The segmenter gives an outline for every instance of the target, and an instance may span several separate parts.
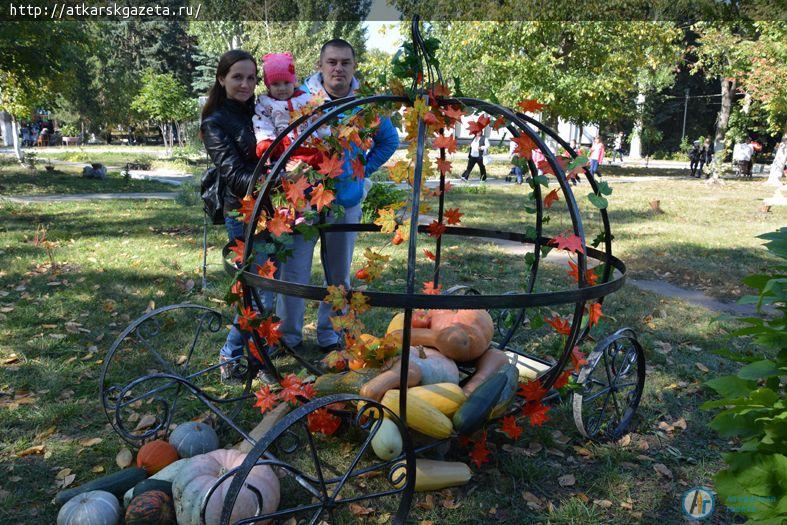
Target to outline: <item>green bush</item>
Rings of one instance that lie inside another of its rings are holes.
[[[732,336],[750,336],[765,349],[764,359],[750,358],[725,352],[718,352],[734,360],[747,363],[736,375],[718,377],[705,383],[723,398],[706,402],[701,408],[708,409],[723,408],[709,425],[724,438],[737,438],[742,443],[737,449],[724,455],[728,467],[714,476],[715,487],[723,503],[731,510],[749,518],[745,525],[765,525],[786,523],[787,517],[787,407],[785,403],[785,385],[787,381],[787,228],[758,236],[769,241],[766,245],[767,249],[784,260],[768,273],[751,275],[743,280],[745,284],[760,291],[757,296],[744,297],[741,301],[757,303],[758,313],[764,305],[770,305],[778,314],[773,317],[748,317],[740,319],[746,326],[733,332]]]
[[[195,206],[202,203],[199,193],[199,186],[198,182],[192,179],[190,179],[182,182],[178,189],[178,193],[176,197],[176,202],[185,206]]]
[[[370,189],[362,205],[362,222],[369,223],[373,221],[377,216],[378,210],[394,203],[404,201],[408,191],[398,188],[392,184],[374,183]]]
[[[59,129],[62,137],[76,137],[79,133],[76,125],[71,123],[67,124],[63,124]]]

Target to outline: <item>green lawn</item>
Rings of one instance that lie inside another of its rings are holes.
[[[0,488],[0,523],[53,523],[58,509],[49,502],[57,491],[56,476],[66,468],[76,475],[74,486],[116,469],[115,456],[123,444],[109,426],[98,398],[98,377],[107,349],[124,327],[151,307],[190,301],[218,308],[230,278],[223,273],[219,254],[226,237],[221,226],[209,232],[209,289],[200,291],[201,209],[167,201],[122,201],[19,205],[0,202],[0,254],[4,263],[0,271]],[[568,405],[554,408],[551,420],[540,429],[527,428],[516,444],[498,432],[490,433],[492,462],[477,470],[470,485],[442,493],[417,495],[411,515],[414,523],[487,523],[494,520],[510,523],[680,523],[682,519],[677,497],[690,486],[708,484],[729,444],[706,427],[710,416],[697,408],[710,394],[700,383],[735,367],[711,352],[720,347],[747,354],[757,350],[745,339],[727,340],[725,328],[711,322],[717,314],[628,286],[604,303],[608,329],[629,325],[639,333],[648,357],[648,380],[635,428],[624,444],[589,444],[574,429]],[[769,194],[759,183],[731,182],[721,188],[686,179],[616,184],[610,176],[614,193],[609,200],[616,254],[627,263],[633,277],[660,277],[728,299],[745,293],[739,279],[771,262],[756,235],[784,225],[787,214],[779,208],[766,215],[758,211],[758,200]],[[472,285],[488,293],[522,289],[523,257],[479,241],[444,238],[443,283]],[[463,211],[462,224],[520,231],[531,218],[521,210],[526,188],[510,185],[449,192],[448,205]],[[403,289],[405,245],[385,249],[395,258],[377,286],[387,290]],[[543,264],[538,286],[544,290],[570,286],[564,265]],[[551,336],[543,330],[518,337],[516,344],[547,354],[553,353]],[[224,333],[220,331],[205,338],[196,349],[198,362],[213,363]],[[114,373],[129,378],[147,366],[130,350],[122,351],[124,365],[112,362]],[[589,238],[600,217],[586,204],[587,183],[576,190]],[[329,458],[347,457],[352,448],[337,437],[318,441]],[[550,211],[549,235],[562,232],[570,225],[560,200]],[[393,312],[374,312],[364,319],[370,332],[380,334]],[[238,388],[219,385],[216,372],[202,380],[215,396],[231,394]],[[379,234],[360,236],[354,268],[359,266],[363,246],[384,244]],[[33,241],[40,226],[54,245],[50,255]],[[249,401],[239,421],[250,429],[258,417]],[[455,444],[446,457],[467,462],[467,451]],[[183,339],[166,347],[173,360],[183,353]],[[307,337],[313,337],[314,308],[307,308]],[[648,202],[660,198],[664,215],[652,215]],[[730,523],[731,517],[718,511],[710,523]],[[153,406],[134,406],[137,416],[155,411]],[[427,281],[430,269],[419,265],[418,281]],[[560,485],[558,477],[574,474],[576,483]],[[43,444],[40,454],[20,455],[27,448]],[[672,478],[653,470],[656,463],[666,465]],[[346,517],[348,521],[377,522],[375,517]],[[200,409],[184,401],[183,414]],[[224,443],[236,442],[238,437],[225,432]],[[190,331],[174,331],[172,337],[189,337]],[[97,437],[103,441],[89,447],[84,440]],[[320,278],[319,263],[314,262],[314,282]],[[668,426],[684,418],[686,429]],[[380,512],[390,512],[393,501],[379,507]],[[538,499],[528,507],[525,492]],[[296,370],[290,361],[280,362],[286,369]],[[162,325],[168,330],[181,325],[173,322]],[[418,247],[432,248],[429,238]]]

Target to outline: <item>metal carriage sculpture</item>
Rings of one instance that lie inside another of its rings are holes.
[[[487,101],[458,97],[436,97],[433,102],[442,107],[460,105],[504,118],[512,135],[528,137],[544,154],[565,200],[573,234],[581,240],[582,249],[577,252],[577,288],[536,293],[541,252],[553,239],[543,235],[544,204],[539,185],[534,183],[535,227],[526,232],[447,226],[442,235],[511,241],[534,245],[528,279],[524,290],[498,294],[483,294],[468,286],[455,286],[439,296],[415,293],[417,235],[427,230],[418,222],[427,134],[423,118],[418,125],[404,293],[364,290],[369,306],[403,310],[399,416],[378,401],[355,394],[335,394],[307,400],[260,435],[247,432],[239,421],[243,406],[255,397],[250,385],[262,365],[281,381],[280,372],[268,353],[261,353],[262,363],[247,353],[234,359],[245,372],[243,384],[231,392],[216,393],[219,364],[211,363],[224,322],[221,312],[202,306],[185,304],[161,307],[135,320],[113,343],[105,360],[100,379],[101,402],[110,423],[122,438],[135,446],[168,433],[176,413],[206,410],[226,432],[240,435],[248,452],[245,461],[219,478],[200,504],[203,524],[211,496],[219,490],[224,494],[219,523],[257,523],[297,516],[310,523],[343,521],[350,506],[375,499],[396,523],[403,523],[410,511],[415,485],[416,456],[437,448],[446,440],[426,439],[406,426],[409,350],[413,312],[417,309],[480,309],[497,311],[495,347],[533,366],[544,389],[549,391],[570,362],[573,349],[589,336],[590,325],[582,320],[587,302],[598,301],[623,287],[626,266],[612,254],[612,237],[606,209],[599,209],[604,236],[602,250],[587,246],[581,215],[564,170],[539,136],[538,131],[564,148],[573,157],[578,156],[555,132],[524,114]],[[623,328],[598,340],[585,365],[574,375],[577,385],[571,400],[575,423],[582,436],[599,439],[620,437],[628,427],[638,407],[645,380],[645,355],[632,330]],[[258,188],[252,217],[245,232],[245,261],[250,259],[256,234],[254,227],[293,152],[317,129],[336,121],[342,113],[386,102],[413,106],[411,97],[388,94],[332,100],[291,123],[261,158],[248,192]],[[521,332],[530,309],[562,305],[573,306],[573,319],[558,357],[552,360],[525,352],[511,343]],[[260,290],[320,301],[327,295],[326,287],[268,279],[228,261],[229,245],[223,249],[225,269],[242,283],[243,305],[263,310]],[[238,521],[232,515],[240,492],[255,488],[246,482],[254,466],[267,465],[277,468],[287,486],[277,511],[262,512],[265,495],[254,489],[257,512]],[[327,407],[344,422],[340,452],[325,449],[309,429],[306,421]],[[404,444],[400,456],[384,462],[370,454],[370,443],[382,425],[382,414],[397,425]],[[330,232],[378,232],[378,224],[322,225],[320,237]],[[291,130],[306,127],[275,163],[269,164],[269,155]],[[597,284],[590,285],[585,280],[589,259],[605,264]],[[290,356],[311,373],[319,375],[323,371],[303,356],[285,347]],[[443,222],[446,175],[440,172],[437,222]],[[435,244],[433,286],[439,285],[441,258],[441,236]],[[413,49],[425,59],[429,56],[413,20]],[[438,71],[425,60],[427,81],[441,81]],[[137,411],[154,410],[158,413],[143,426]],[[266,346],[254,330],[248,335],[258,349]],[[538,168],[529,160],[527,166],[533,179],[538,176]],[[593,192],[598,193],[598,183],[584,170]],[[362,406],[358,411],[340,407],[357,402]],[[553,389],[546,399],[560,397]],[[472,366],[459,369],[471,374]]]

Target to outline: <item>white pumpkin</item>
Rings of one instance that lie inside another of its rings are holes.
[[[173,480],[173,493],[178,525],[200,525],[200,512],[202,503],[207,493],[219,478],[228,471],[242,464],[247,454],[233,449],[221,449],[191,458],[187,468],[180,471]],[[263,508],[260,513],[274,512],[278,507],[280,499],[280,488],[278,478],[268,465],[253,467],[244,483],[254,486],[263,496]],[[233,478],[229,477],[215,490],[207,504],[205,518],[206,525],[218,525],[225,498]],[[232,522],[257,515],[258,500],[254,492],[244,486],[238,496],[231,517]]]
[[[174,446],[181,458],[188,458],[213,451],[219,448],[219,439],[214,429],[208,425],[198,422],[189,422],[178,425],[169,437],[169,443]]]
[[[121,509],[117,497],[106,491],[96,490],[82,493],[68,500],[60,510],[57,517],[57,525],[118,525],[121,521]]]

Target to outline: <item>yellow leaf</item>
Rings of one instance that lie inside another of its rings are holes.
[[[87,447],[91,447],[96,445],[102,442],[104,440],[101,438],[99,438],[95,437],[97,438],[92,438],[80,440],[79,444],[82,446]]]
[[[382,209],[378,211],[379,215],[378,218],[374,220],[374,224],[375,224],[381,227],[381,233],[393,233],[397,225],[396,218],[394,210],[390,209]]]
[[[133,460],[133,456],[130,450],[124,447],[120,450],[116,456],[115,460],[117,465],[121,468],[125,468],[131,465]]]
[[[44,445],[35,445],[37,446],[32,446],[22,451],[17,454],[18,457],[24,457],[30,455],[38,454],[42,454],[45,448]]]

